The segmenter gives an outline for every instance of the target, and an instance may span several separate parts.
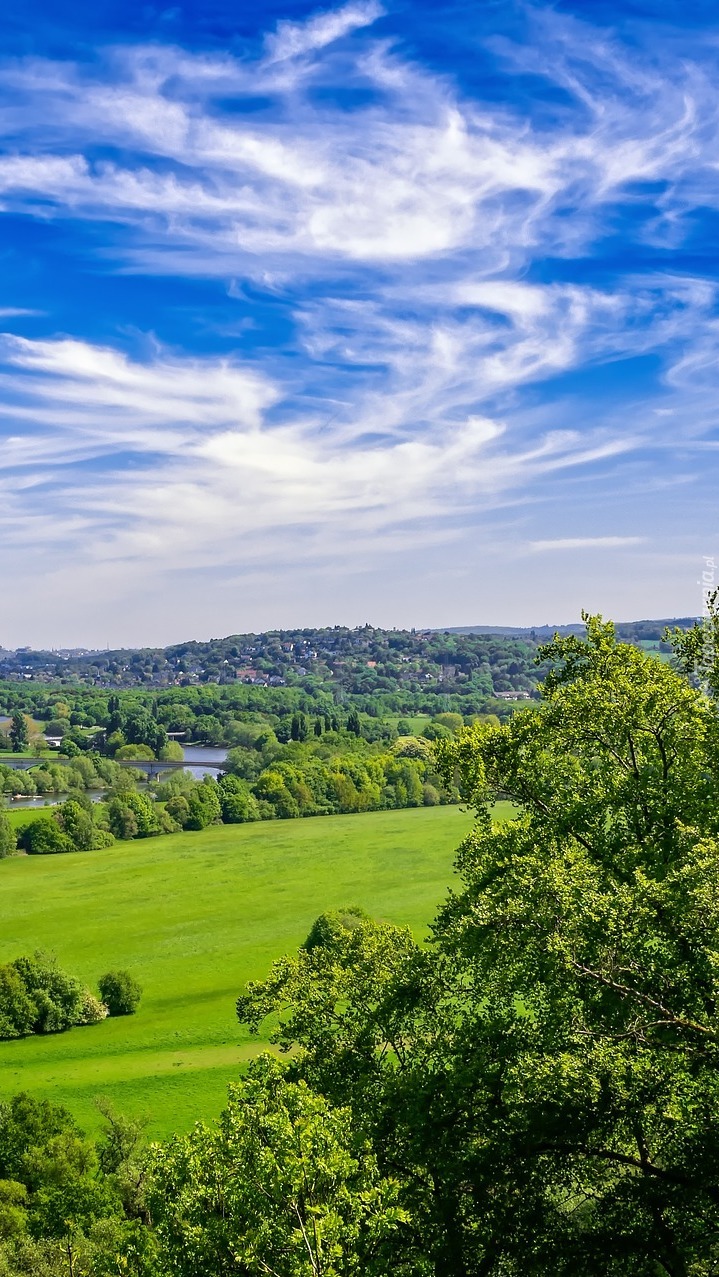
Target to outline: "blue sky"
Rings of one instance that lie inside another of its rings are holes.
[[[583,606],[619,618],[698,613],[702,570],[716,552],[719,184],[719,23],[709,3],[483,4],[364,0],[319,9],[305,2],[148,4],[38,0],[31,11],[12,0],[0,19],[0,534],[0,645],[141,644],[287,625],[533,623],[574,621]]]

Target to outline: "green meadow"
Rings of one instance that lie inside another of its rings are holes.
[[[129,968],[145,988],[138,1013],[56,1035],[0,1043],[0,1098],[22,1090],[66,1104],[88,1129],[99,1122],[95,1097],[108,1096],[118,1109],[147,1118],[150,1136],[161,1137],[218,1113],[228,1084],[258,1045],[236,1022],[234,1001],[247,980],[264,975],[273,960],[302,943],[314,918],[325,909],[356,903],[374,915],[409,926],[421,937],[452,880],[454,851],[471,826],[471,814],[459,807],[436,807],[233,826],[123,843],[99,852],[45,857],[13,857],[0,863],[2,914],[0,962],[40,948],[55,954],[62,967],[95,988],[99,977],[111,967]]]

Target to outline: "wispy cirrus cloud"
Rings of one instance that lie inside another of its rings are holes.
[[[280,21],[276,31],[266,38],[266,56],[270,63],[282,61],[318,51],[356,30],[374,23],[386,10],[375,0],[364,0],[359,3],[350,3],[341,8],[316,14],[304,22]]]
[[[668,488],[667,466],[680,466],[683,486],[702,488],[694,452],[715,438],[716,278],[698,252],[679,252],[698,218],[719,207],[719,110],[714,102],[717,44],[619,36],[543,6],[525,10],[526,24],[511,41],[487,30],[468,33],[495,79],[492,93],[407,49],[401,22],[373,0],[278,21],[240,50],[219,53],[167,44],[110,44],[83,62],[37,58],[0,61],[0,206],[11,217],[73,232],[89,270],[145,282],[148,304],[171,277],[174,289],[220,280],[242,319],[237,344],[191,331],[167,338],[139,305],[101,339],[89,324],[70,331],[39,308],[9,305],[0,310],[13,330],[0,343],[0,475],[11,476],[5,507],[20,538],[72,551],[76,564],[150,562],[160,583],[168,543],[196,568],[357,557],[387,572],[388,555],[408,553],[413,535],[427,562],[453,544],[469,563],[477,535],[497,554],[579,549],[639,551],[658,531],[594,536],[603,501]]]

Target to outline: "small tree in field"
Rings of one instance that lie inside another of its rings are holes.
[[[10,738],[13,749],[18,752],[24,750],[28,744],[29,738],[27,723],[23,714],[18,711],[13,715],[10,730]]]
[[[129,1015],[135,1012],[139,1004],[142,992],[141,986],[128,971],[119,970],[106,973],[99,981],[99,989],[102,1002],[107,1006],[111,1016]]]

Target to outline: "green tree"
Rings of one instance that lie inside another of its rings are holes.
[[[396,1204],[397,1186],[391,1178],[381,1176],[369,1146],[356,1134],[348,1108],[334,1108],[303,1083],[288,1081],[280,1062],[264,1057],[250,1065],[246,1079],[230,1087],[228,1105],[215,1129],[198,1124],[191,1134],[153,1148],[150,1201],[160,1244],[161,1258],[176,1277],[217,1277],[219,1273],[257,1275],[280,1272],[284,1277],[380,1277],[403,1270],[392,1264],[389,1242],[406,1217]]]
[[[43,816],[29,823],[18,831],[18,845],[29,855],[42,855],[73,852],[75,848],[70,838],[60,828],[56,821],[51,817]]]
[[[123,798],[114,797],[106,805],[106,818],[111,832],[116,839],[127,840],[138,837],[139,827],[135,813]]]
[[[101,998],[107,1007],[111,1016],[129,1015],[136,1011],[140,1001],[142,989],[138,981],[127,970],[116,970],[107,973],[101,977],[98,983]]]
[[[361,721],[358,713],[354,708],[347,717],[347,731],[359,737],[361,734]]]
[[[217,782],[209,778],[205,778],[202,782],[194,786],[187,794],[189,813],[185,827],[194,830],[201,830],[221,820],[221,807]]]
[[[539,709],[516,712],[505,727],[476,725],[439,745],[446,785],[457,784],[477,811],[477,824],[458,854],[459,883],[434,923],[432,948],[418,950],[409,937],[370,923],[332,929],[326,943],[275,965],[267,981],[249,988],[238,1007],[241,1018],[257,1028],[266,1014],[283,1012],[275,1037],[293,1051],[293,1075],[303,1077],[332,1104],[349,1103],[383,1170],[391,1168],[400,1181],[399,1199],[414,1223],[409,1246],[417,1272],[497,1277],[555,1273],[565,1277],[710,1277],[719,1264],[719,1241],[713,1224],[719,1192],[719,966],[719,720],[715,706],[670,667],[616,641],[612,627],[590,619],[586,638],[559,639],[541,651],[551,669]],[[491,808],[499,795],[513,799],[517,818],[493,824]]]
[[[255,797],[251,794],[248,783],[233,775],[228,774],[221,777],[218,785],[218,789],[221,806],[221,815],[223,823],[242,823],[259,819],[259,811]]]
[[[17,836],[5,810],[0,805],[0,859],[1,859],[13,854],[16,849],[17,843]]]
[[[294,713],[291,721],[290,736],[293,741],[298,741],[305,742],[308,738],[310,730],[307,715],[302,712]]]
[[[27,746],[29,742],[29,735],[27,723],[25,715],[18,711],[12,715],[10,730],[10,738],[13,749],[17,752],[22,752]]]
[[[92,816],[80,803],[71,799],[57,808],[53,815],[60,829],[71,842],[75,851],[87,851],[93,848],[95,831]]]

